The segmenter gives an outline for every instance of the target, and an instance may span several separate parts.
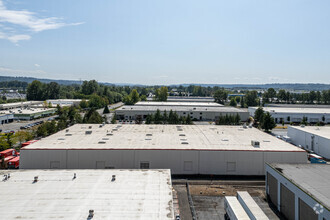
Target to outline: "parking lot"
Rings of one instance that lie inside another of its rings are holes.
[[[2,129],[2,132],[8,131],[12,131],[16,132],[16,131],[20,130],[21,127],[26,126],[30,124],[35,123],[42,121],[47,121],[57,116],[48,116],[50,117],[40,118],[35,120],[23,121],[13,121],[15,122],[0,125],[0,129]]]

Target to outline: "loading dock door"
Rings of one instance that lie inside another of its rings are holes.
[[[295,197],[293,192],[292,192],[286,187],[282,184],[281,183],[280,190],[281,190],[280,195],[280,202],[281,212],[287,219],[291,220],[295,219]]]
[[[267,185],[268,189],[269,197],[272,203],[277,207],[278,201],[278,184],[277,179],[273,177],[270,173],[267,172]]]
[[[96,169],[105,169],[105,161],[96,161]]]
[[[50,164],[50,169],[60,169],[60,162],[58,161],[51,161]]]

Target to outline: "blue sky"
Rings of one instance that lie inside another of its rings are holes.
[[[105,0],[46,0],[0,0],[0,75],[25,76],[59,79],[87,80],[94,79],[104,82],[121,83],[162,84],[197,83],[277,83],[281,82],[330,83],[330,1],[326,0],[307,1],[301,0],[258,0],[235,0],[231,1],[209,0],[202,1],[188,0],[119,0],[115,1]]]

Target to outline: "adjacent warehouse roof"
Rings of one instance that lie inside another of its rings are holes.
[[[101,126],[97,125],[77,124],[67,129],[59,132],[28,146],[23,148],[24,150],[35,149],[113,149],[156,150],[160,149],[167,150],[204,150],[227,151],[265,151],[288,152],[304,152],[303,150],[263,132],[255,128],[244,128],[241,126],[227,126],[205,125],[112,125],[112,124]],[[260,141],[260,147],[252,147],[251,140]]]
[[[330,211],[330,165],[306,164],[269,164],[269,165],[287,179],[313,198],[321,203],[321,205],[325,207]]]
[[[168,96],[167,99],[167,101],[184,102],[214,102],[214,98],[212,97],[204,97],[188,96]],[[153,99],[152,97],[148,97],[147,100],[152,101]]]
[[[222,108],[216,107],[203,107],[183,106],[138,106],[134,105],[134,106],[125,105],[117,109],[117,111],[136,111],[149,112],[147,111],[153,112],[157,111],[158,108],[161,111],[165,111],[165,110],[169,112],[170,110],[179,112],[187,112],[191,111],[202,112],[206,111],[211,112],[224,113],[224,114],[228,113],[232,113],[247,112],[245,111],[237,108],[231,107],[220,107]]]
[[[10,174],[10,178],[0,182],[2,190],[2,199],[0,203],[1,219],[11,220],[12,219],[80,219],[88,219],[89,210],[94,210],[94,215],[93,220],[114,219],[174,219],[171,179],[170,170],[19,170],[15,171],[0,171],[1,176]],[[38,181],[34,182],[34,176],[38,176]],[[77,178],[73,178],[75,172]],[[114,181],[112,175],[116,175]]]
[[[178,102],[174,101],[162,102],[144,101],[140,101],[135,104],[135,106],[171,106],[178,106],[183,107],[181,106],[196,107],[222,107],[223,105],[213,102]]]
[[[306,114],[330,114],[330,108],[302,108],[284,107],[264,107],[263,110],[272,113],[284,113],[289,114],[293,113]],[[259,107],[248,107],[252,109],[256,109]]]
[[[4,104],[0,104],[0,109],[9,109],[21,107],[25,107],[29,106],[38,105],[43,103],[43,101],[27,101],[25,102],[20,102],[12,103]]]
[[[330,127],[326,126],[319,127],[313,126],[290,126],[293,128],[306,132],[323,137],[329,139],[330,139]]]
[[[0,114],[6,114],[23,115],[27,115],[41,113],[55,112],[56,110],[56,108],[31,108],[27,109],[15,108],[17,109],[13,109],[4,111],[5,110],[0,111]]]

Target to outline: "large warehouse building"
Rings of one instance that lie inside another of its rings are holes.
[[[2,190],[1,194],[2,198],[0,202],[1,219],[7,220],[22,219],[28,219],[41,220],[50,219],[79,220],[83,219],[92,220],[119,219],[127,219],[131,220],[142,219],[152,220],[157,219],[174,220],[171,176],[169,170],[20,170],[14,171],[1,171],[0,173],[3,178],[0,184]]]
[[[117,109],[116,112],[117,119],[122,120],[133,120],[139,117],[143,120],[150,114],[155,114],[158,109],[162,114],[165,110],[168,114],[171,110],[175,112],[180,116],[185,117],[189,115],[191,119],[205,121],[212,121],[217,120],[220,116],[231,115],[235,116],[238,114],[242,121],[247,121],[249,117],[249,112],[237,108],[231,107],[225,107],[221,106],[217,107],[211,106],[212,107],[205,106],[201,107],[201,106],[196,107],[192,106],[188,106],[182,105],[184,106],[156,105],[134,105],[132,106],[126,105]]]
[[[330,127],[324,126],[320,127],[310,126],[289,126],[288,129],[288,135],[291,139],[291,142],[296,145],[300,145],[304,148],[309,151],[314,152],[319,155],[328,159],[330,159]]]
[[[43,101],[27,101],[25,102],[19,102],[3,104],[0,104],[0,110],[5,110],[19,108],[25,108],[32,107],[40,105],[44,104],[43,103]]]
[[[310,123],[315,123],[319,122],[330,123],[330,108],[304,108],[284,107],[264,107],[263,110],[270,113],[273,118],[274,118],[276,123],[280,123],[282,122],[289,123],[291,122],[296,123],[300,123],[303,119],[304,117],[307,118],[307,122]],[[259,108],[257,107],[249,107],[248,110],[251,116],[254,116],[255,111]]]
[[[20,168],[27,169],[92,169],[96,168],[127,169],[171,169],[172,174],[203,174],[226,175],[265,175],[265,162],[290,163],[307,163],[307,153],[301,149],[254,128],[245,128],[238,126],[192,125],[106,125],[102,126],[96,125],[77,124],[67,129],[59,132],[21,149],[20,156]]]
[[[135,106],[169,106],[173,107],[177,106],[181,107],[185,106],[190,107],[224,107],[222,106],[224,105],[213,102],[173,102],[165,102],[147,101],[140,101],[136,103]]]
[[[286,219],[293,220],[330,220],[330,165],[310,164],[266,164],[266,192],[269,199],[284,216]]]

